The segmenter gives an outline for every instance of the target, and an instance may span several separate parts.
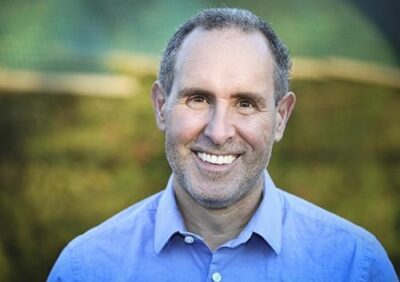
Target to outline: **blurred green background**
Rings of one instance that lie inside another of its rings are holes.
[[[283,141],[276,145],[269,170],[277,185],[348,219],[373,232],[385,247],[398,270],[400,263],[400,131],[399,32],[397,28],[400,5],[397,0],[381,2],[354,0],[196,1],[72,0],[68,1],[54,0],[22,1],[0,1],[0,281],[43,281],[61,250],[71,239],[139,200],[164,188],[170,171],[164,155],[163,136],[156,128],[149,95],[162,49],[177,26],[200,9],[208,7],[233,6],[246,8],[269,20],[287,44],[294,58],[292,89],[297,95],[298,101]]]

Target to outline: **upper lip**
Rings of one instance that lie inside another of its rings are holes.
[[[231,155],[238,156],[242,154],[241,152],[231,152],[223,151],[209,150],[201,149],[195,148],[197,149],[191,149],[193,152],[198,153],[205,153],[210,155],[225,156]]]

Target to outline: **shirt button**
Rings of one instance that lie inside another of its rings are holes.
[[[212,277],[212,281],[215,282],[220,282],[222,279],[222,277],[220,273],[216,272],[214,273],[213,273]]]
[[[189,244],[193,244],[194,242],[194,238],[191,236],[186,236],[184,239],[185,243]]]

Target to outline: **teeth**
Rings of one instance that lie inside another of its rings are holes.
[[[212,155],[201,152],[198,152],[197,154],[200,159],[206,162],[210,162],[209,163],[222,165],[223,164],[229,164],[233,162],[236,158],[236,156],[232,155],[222,155],[216,156],[218,155]]]

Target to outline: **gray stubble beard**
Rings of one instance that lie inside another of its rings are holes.
[[[259,184],[263,177],[263,171],[267,166],[271,157],[272,151],[273,141],[269,144],[267,153],[261,156],[265,159],[259,162],[261,165],[252,169],[246,169],[242,178],[243,179],[233,191],[237,191],[225,199],[213,199],[205,197],[194,191],[193,186],[198,184],[193,182],[188,175],[183,169],[182,160],[176,157],[178,155],[173,144],[169,143],[168,137],[166,135],[165,147],[167,159],[176,179],[177,182],[182,188],[195,202],[208,209],[223,209],[232,206],[263,183]],[[216,182],[219,180],[217,175],[210,174],[210,178]],[[223,190],[223,184],[217,183]],[[255,171],[255,173],[250,173],[251,171]]]

